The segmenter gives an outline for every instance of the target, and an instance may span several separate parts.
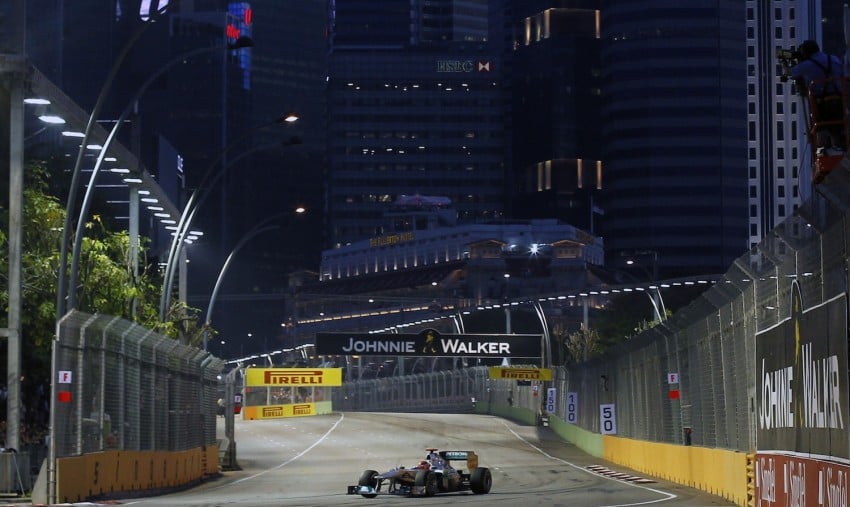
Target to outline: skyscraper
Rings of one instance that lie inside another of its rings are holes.
[[[681,2],[670,0],[609,2],[602,7],[603,67],[603,123],[606,184],[605,233],[608,260],[639,252],[652,252],[662,274],[722,272],[747,249],[748,203],[747,199],[746,48],[745,11],[739,1]]]
[[[555,0],[512,1],[510,11],[512,32],[511,57],[513,186],[517,191],[511,212],[514,216],[545,218],[555,217],[586,230],[592,230],[593,199],[602,189],[603,176],[602,149],[599,110],[601,106],[601,83],[599,13],[597,0],[567,3]]]
[[[756,246],[764,234],[794,212],[813,191],[811,146],[805,133],[807,126],[807,109],[803,107],[800,94],[794,89],[792,81],[785,76],[777,58],[777,50],[797,48],[806,39],[816,40],[823,49],[833,54],[844,54],[842,7],[839,2],[809,2],[793,0],[768,4],[754,0],[747,0],[746,7],[748,161],[749,245]]]
[[[331,46],[328,87],[328,146],[329,168],[326,184],[326,215],[331,246],[382,234],[382,214],[396,197],[408,194],[436,195],[451,198],[462,220],[502,218],[504,212],[505,108],[502,61],[502,26],[490,24],[492,4],[483,0],[430,2],[339,0],[331,3]]]

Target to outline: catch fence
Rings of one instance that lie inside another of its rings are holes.
[[[61,320],[55,353],[56,383],[52,419],[54,449],[56,458],[112,449],[177,451],[216,443],[215,422],[218,376],[223,366],[221,360],[197,348],[182,345],[177,341],[117,317],[74,311]]]
[[[150,469],[110,484],[98,475],[99,465],[95,464],[94,477],[80,476],[81,481],[92,481],[96,488],[87,483],[89,496],[104,488],[145,489],[206,472],[208,466],[217,469],[215,463],[206,463],[205,450],[216,446],[216,416],[218,377],[224,365],[223,361],[197,348],[184,345],[173,339],[117,317],[72,311],[60,321],[53,351],[52,409],[50,415],[50,452],[48,458],[48,500],[55,501],[58,462],[68,458],[80,458],[118,450],[115,461],[131,455],[136,468],[141,468],[141,460],[150,458]],[[201,450],[198,458],[192,457],[191,472],[155,475],[154,470],[161,462],[166,467],[170,456],[191,456],[182,451]],[[58,489],[72,490],[76,485],[62,483]],[[59,492],[60,501],[67,497]]]
[[[847,335],[848,209],[846,196],[850,195],[850,176],[843,170],[821,186],[808,202],[766,235],[765,239],[736,261],[722,277],[695,300],[663,322],[592,360],[554,368],[552,381],[529,386],[517,385],[517,381],[488,379],[485,367],[349,382],[335,392],[334,407],[343,410],[447,410],[451,407],[469,407],[471,397],[491,408],[495,406],[518,408],[543,416],[547,387],[556,387],[555,415],[592,433],[606,433],[601,425],[610,423],[600,411],[600,405],[615,405],[616,435],[645,441],[701,446],[747,452],[758,450],[757,432],[770,430],[768,393],[758,393],[764,387],[764,364],[783,364],[782,353],[772,350],[794,345],[794,337],[775,343],[770,341],[772,332],[804,313],[820,307],[830,307],[830,318],[844,325],[831,324],[832,335],[840,328],[841,336],[821,336],[814,312],[806,322],[809,335],[802,338],[838,357],[843,398],[834,401],[847,425]],[[846,440],[827,437],[827,455],[847,458]],[[795,385],[796,397],[802,393],[802,386]]]

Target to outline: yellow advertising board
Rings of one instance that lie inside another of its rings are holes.
[[[329,387],[342,386],[342,368],[247,368],[246,373],[246,386],[251,387]]]
[[[244,407],[244,419],[246,420],[282,418],[308,416],[312,416],[317,414],[315,403],[300,403],[296,404],[270,405]]]
[[[510,367],[498,367],[494,366],[489,368],[489,377],[492,379],[530,380],[537,381],[552,381],[552,370],[548,368],[532,368]]]

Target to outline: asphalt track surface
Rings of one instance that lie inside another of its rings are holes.
[[[636,476],[629,470],[593,457],[562,441],[547,428],[524,426],[493,416],[461,414],[417,414],[348,412],[323,416],[236,422],[237,460],[241,470],[225,472],[219,477],[187,490],[154,497],[118,499],[117,503],[142,507],[180,506],[215,507],[414,505],[418,506],[450,505],[547,506],[697,506],[734,505],[724,499],[662,480],[640,484],[603,475],[587,468],[598,466]],[[347,485],[355,485],[363,470],[372,469],[382,472],[399,465],[411,467],[423,458],[427,447],[436,447],[442,450],[474,450],[479,456],[479,466],[490,467],[494,484],[489,494],[475,495],[469,492],[412,498],[384,495],[371,499],[346,494]]]

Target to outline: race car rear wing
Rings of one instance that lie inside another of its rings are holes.
[[[455,461],[466,461],[467,463],[466,468],[471,471],[478,467],[478,457],[474,451],[439,451],[439,456],[448,462]]]

